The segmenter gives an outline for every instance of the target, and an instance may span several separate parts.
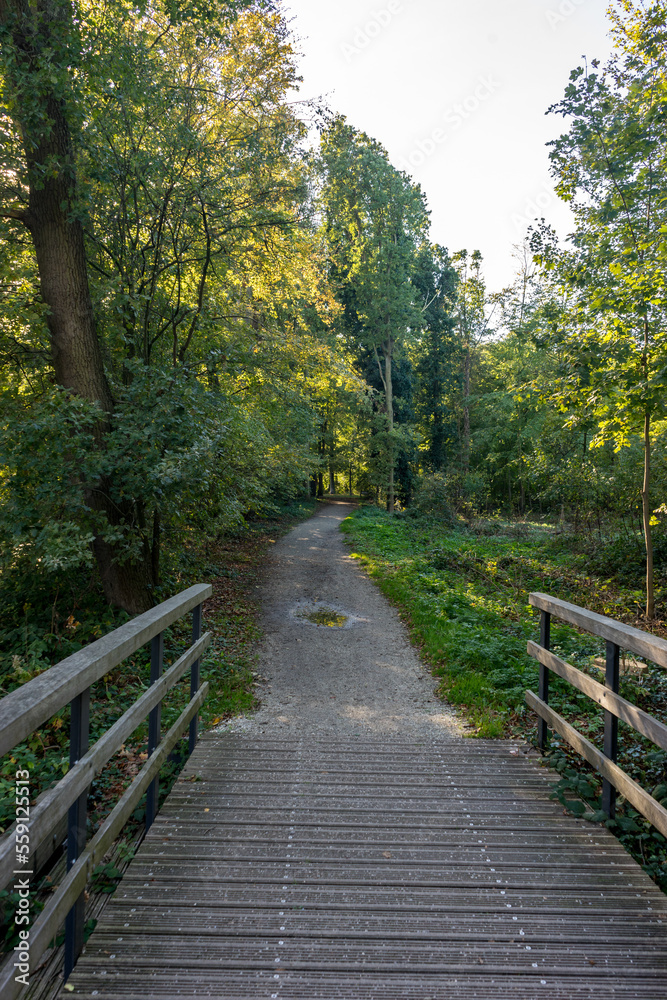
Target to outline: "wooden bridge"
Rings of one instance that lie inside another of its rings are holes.
[[[469,1000],[573,1000],[604,997],[667,999],[667,899],[605,828],[570,816],[549,796],[554,778],[521,743],[444,738],[417,742],[356,737],[342,744],[315,738],[289,740],[209,733],[199,742],[68,979],[62,997],[108,1000],[173,1000],[180,997],[214,997],[220,1000],[372,1000]],[[37,839],[70,808],[70,843],[76,846],[67,875],[33,929],[33,946],[43,951],[67,908],[76,953],[76,912],[86,875],[146,788],[154,794],[154,777],[169,748],[188,726],[194,743],[193,717],[206,691],[198,676],[198,660],[208,639],[200,636],[200,607],[208,588],[194,588],[111,635],[0,702],[0,733],[11,746],[66,698],[82,699],[89,684],[143,642],[152,641],[153,685],[104,738],[83,754],[83,723],[72,729],[77,745],[70,773],[47,796],[51,818],[39,804],[30,819]],[[125,732],[149,709],[154,723],[159,697],[191,666],[191,702],[159,745],[159,724],[151,726],[154,747],[144,769],[87,848],[80,839],[82,790]],[[625,717],[660,744],[667,741],[667,728],[629,707],[612,689],[618,654],[609,648],[609,689],[586,677],[589,696],[606,701],[607,714]],[[194,608],[193,645],[162,677],[160,636],[167,623]],[[536,652],[544,668],[567,673],[561,661],[547,653],[549,613],[568,614],[571,606],[545,599],[541,645]],[[629,795],[649,798],[605,756],[603,772]],[[537,710],[562,729],[561,719],[546,706],[548,688],[543,675],[540,698],[530,695]],[[19,996],[11,962],[0,971],[3,997]],[[0,864],[12,857],[12,830],[0,845]],[[667,644],[649,637],[653,656],[667,658]],[[607,642],[647,643],[625,631]],[[666,811],[650,799],[654,822],[664,824]],[[590,629],[618,627],[592,615]]]
[[[667,899],[606,829],[563,814],[563,808],[551,800],[548,774],[515,743],[449,740],[428,745],[364,741],[342,747],[316,741],[278,742],[235,735],[209,736],[202,739],[111,902],[69,981],[76,997],[125,998],[219,997],[230,998],[377,998],[526,1000],[601,996],[667,998]]]

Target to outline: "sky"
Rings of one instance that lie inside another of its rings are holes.
[[[495,292],[511,282],[517,268],[512,252],[535,218],[545,217],[564,239],[572,227],[569,210],[554,194],[546,143],[566,130],[564,119],[546,110],[562,97],[571,70],[585,58],[606,60],[612,49],[606,12],[608,0],[300,0],[284,0],[284,10],[300,49],[301,98],[323,97],[330,108],[384,145],[394,166],[409,172],[424,190],[431,212],[431,238],[453,252],[462,249],[482,251],[488,289]]]

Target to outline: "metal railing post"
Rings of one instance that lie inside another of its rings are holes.
[[[164,633],[161,632],[151,640],[151,661],[150,684],[154,684],[162,676],[164,649]],[[160,742],[161,728],[161,702],[149,713],[148,742],[148,757],[152,754]],[[158,808],[159,784],[159,777],[156,777],[149,787],[146,794],[146,806],[145,827],[147,832],[154,821]]]
[[[540,629],[540,643],[542,647],[548,650],[550,647],[550,634],[551,616],[550,612],[541,610]],[[549,696],[549,668],[540,663],[539,670],[539,688],[538,692],[541,700],[548,704]],[[539,718],[537,736],[539,750],[545,750],[548,745],[548,726],[546,720]]]
[[[619,693],[620,671],[620,650],[617,644],[608,640],[606,646],[605,686],[615,693]],[[605,710],[604,717],[604,742],[603,751],[606,757],[615,763],[617,759],[618,743],[618,717],[609,711]],[[602,809],[610,818],[614,818],[616,809],[616,789],[607,779],[603,777],[602,794]]]
[[[71,705],[70,740],[70,769],[85,755],[89,745],[90,695],[90,687],[72,700]],[[81,893],[67,915],[65,929],[64,981],[67,980],[83,947],[84,941],[85,911],[85,893]],[[86,840],[87,806],[88,789],[70,807],[68,813],[67,870],[69,871],[85,848]]]
[[[202,627],[202,604],[198,604],[193,610],[192,615],[192,642],[195,643],[200,639]],[[192,665],[191,669],[190,700],[194,697],[198,690],[200,685],[200,671],[201,659],[197,659]],[[198,737],[198,714],[193,717],[190,723],[189,732],[189,754],[193,753]]]

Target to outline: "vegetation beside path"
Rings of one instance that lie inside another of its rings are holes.
[[[628,562],[610,577],[597,573],[591,555],[571,535],[559,534],[551,524],[486,518],[449,526],[435,518],[405,514],[392,516],[374,507],[361,507],[342,523],[354,555],[403,616],[413,641],[439,681],[437,693],[462,712],[479,738],[517,737],[534,742],[537,718],[523,702],[526,688],[537,691],[538,666],[526,653],[526,642],[539,637],[539,614],[528,603],[528,592],[540,590],[644,628],[638,617],[638,592],[641,586]],[[565,807],[594,821],[600,821],[600,782],[590,768],[557,737],[552,740],[550,762],[562,775],[555,793]],[[667,841],[621,800],[617,821],[608,824],[658,884],[667,891]],[[619,765],[667,805],[667,755],[621,722],[619,726]],[[604,722],[602,709],[555,675],[551,681],[550,704],[590,740],[600,745]],[[660,720],[667,722],[667,672],[650,663],[645,670],[622,676],[621,694]],[[593,659],[604,655],[604,642],[553,620],[552,647],[562,657],[599,680],[602,676]],[[604,553],[598,553],[597,566],[609,565]],[[662,624],[653,623],[652,632],[665,634]]]

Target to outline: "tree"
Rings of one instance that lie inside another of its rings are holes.
[[[458,276],[456,308],[456,316],[462,348],[463,362],[461,397],[462,421],[463,425],[460,433],[461,447],[461,468],[464,473],[469,472],[471,439],[470,428],[471,374],[475,350],[489,331],[489,325],[493,310],[487,319],[487,304],[486,289],[481,270],[482,258],[480,251],[474,251],[469,259],[467,249],[453,254],[452,261]]]
[[[4,98],[12,119],[5,121],[5,150],[16,151],[20,140],[23,158],[5,160],[3,173],[10,181],[1,215],[25,226],[30,234],[38,268],[41,296],[48,309],[46,316],[54,373],[58,384],[80,398],[96,405],[99,411],[95,437],[99,443],[110,426],[113,401],[103,365],[88,282],[80,193],[73,137],[80,113],[73,77],[82,60],[82,39],[74,21],[72,5],[62,0],[40,0],[34,5],[22,0],[0,0],[0,35],[5,85]],[[114,560],[113,544],[100,532],[93,541],[108,599],[137,611],[147,605],[146,580],[141,565]],[[97,488],[87,490],[87,503],[114,525],[127,513],[109,502],[107,483],[101,481]]]
[[[396,352],[419,325],[419,311],[412,282],[417,254],[427,237],[428,213],[422,192],[408,177],[390,165],[385,149],[338,118],[322,136],[323,194],[328,242],[333,261],[332,280],[336,281],[341,300],[356,319],[355,335],[374,356],[384,392],[384,408],[386,420],[387,487],[388,509],[394,510],[396,443],[394,425],[395,413],[393,365]]]
[[[277,398],[269,399],[268,387],[285,401],[284,380],[294,378],[294,345],[303,317],[320,295],[304,257],[315,250],[299,217],[305,192],[296,147],[304,128],[283,96],[295,80],[291,51],[280,18],[255,11],[230,24],[245,2],[154,6],[147,17],[144,6],[115,0],[104,5],[58,0],[0,0],[0,41],[2,48],[2,197],[0,215],[14,275],[21,260],[31,267],[22,229],[28,231],[41,291],[26,350],[36,359],[43,318],[46,323],[48,360],[56,383],[73,399],[67,420],[54,423],[67,436],[92,428],[92,447],[83,466],[73,461],[79,445],[64,449],[61,473],[77,485],[85,504],[75,506],[80,527],[70,556],[84,558],[80,540],[91,537],[107,599],[134,612],[151,604],[158,577],[161,518],[194,488],[186,457],[198,460],[201,490],[210,489],[210,476],[226,447],[225,468],[232,469],[229,429],[267,442],[253,457],[279,452],[265,440]],[[292,401],[286,409],[294,413],[303,456],[309,451],[309,418]],[[262,382],[245,374],[265,362],[273,374]],[[281,353],[264,349],[279,331],[288,348]],[[233,400],[241,395],[248,403],[243,421]],[[187,410],[200,414],[199,441]],[[59,497],[62,479],[52,484]]]
[[[444,471],[452,441],[455,437],[453,402],[458,388],[461,363],[461,349],[454,318],[454,309],[458,277],[444,248],[436,246],[423,248],[419,253],[413,283],[421,304],[421,327],[414,352],[417,381],[416,404],[420,431],[424,439],[422,458],[427,468],[435,472]]]
[[[646,6],[623,0],[612,14],[613,35],[619,50],[602,70],[597,61],[573,71],[563,100],[550,109],[570,119],[570,130],[552,143],[551,161],[560,196],[571,204],[577,222],[569,250],[560,251],[543,231],[535,236],[534,245],[542,261],[554,269],[576,293],[575,320],[578,328],[572,354],[583,361],[587,380],[579,382],[578,390],[588,392],[600,425],[593,446],[611,438],[618,449],[628,443],[632,435],[642,435],[644,454],[642,493],[643,526],[646,554],[646,619],[655,616],[651,495],[651,426],[664,412],[665,373],[667,358],[666,302],[667,147],[666,6],[663,0]]]

